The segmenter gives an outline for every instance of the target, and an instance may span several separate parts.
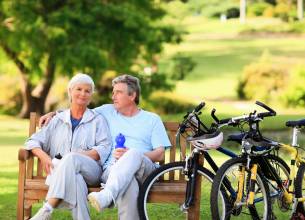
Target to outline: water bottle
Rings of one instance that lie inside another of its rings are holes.
[[[56,154],[54,158],[52,160],[53,168],[55,169],[58,164],[62,158],[61,154],[59,153],[57,154]]]
[[[126,148],[124,145],[126,139],[125,138],[123,134],[119,133],[119,134],[115,139],[116,144],[115,148]]]

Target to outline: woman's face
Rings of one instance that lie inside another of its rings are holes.
[[[83,106],[87,106],[90,103],[92,95],[92,88],[90,84],[76,84],[75,86],[70,89],[71,103],[74,104]]]

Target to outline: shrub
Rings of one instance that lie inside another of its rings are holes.
[[[305,105],[305,86],[304,88],[305,82],[305,67],[303,66],[299,66],[292,71],[289,78],[288,85],[283,95],[283,99],[286,105],[289,106],[300,106],[304,107]]]
[[[263,13],[263,17],[265,17],[269,18],[274,17],[275,13],[275,10],[273,6],[270,6],[266,8]]]
[[[250,64],[244,68],[241,79],[239,80],[237,90],[238,97],[242,99],[256,99],[261,100],[265,102],[271,101],[271,99],[276,99],[280,97],[280,93],[284,90],[286,80],[288,76],[286,70],[275,66],[270,63],[267,58],[265,53],[258,62]]]
[[[296,20],[297,16],[296,15],[296,7],[291,4],[286,3],[282,2],[280,3],[278,3],[275,7],[275,16],[280,18],[284,21],[286,22],[294,20]]]
[[[189,111],[195,107],[194,105],[178,96],[174,96],[170,93],[160,92],[154,92],[150,97],[147,102],[143,103],[144,105],[145,106],[141,105],[141,106],[147,109],[152,110],[160,114],[170,114],[183,113]]]
[[[0,75],[0,81],[4,83],[0,83],[0,110],[2,113],[11,114],[16,114],[20,111],[22,103],[22,98],[20,90],[20,78],[18,77],[6,74],[4,75]]]
[[[266,10],[267,9],[271,7],[272,9],[272,5],[269,4],[265,2],[256,2],[258,3],[249,4],[248,10],[248,14],[251,16],[262,16]]]

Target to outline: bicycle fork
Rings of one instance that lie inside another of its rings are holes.
[[[257,174],[257,164],[253,164],[250,171],[251,177],[250,176],[249,188],[249,192],[248,197],[246,203],[248,205],[253,205],[254,201],[255,191],[255,186]],[[245,166],[240,166],[239,169],[239,176],[238,187],[237,198],[235,204],[236,205],[238,206],[244,204],[242,201],[243,196],[244,192],[245,176]]]
[[[185,174],[187,178],[186,189],[185,202],[180,206],[181,211],[186,212],[189,208],[190,206],[194,204],[195,194],[196,186],[197,174],[199,163],[199,161],[200,151],[196,149],[195,148],[191,157],[187,158],[186,166],[184,170],[184,174]]]

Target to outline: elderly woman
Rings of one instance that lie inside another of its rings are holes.
[[[32,219],[37,220],[50,219],[53,208],[67,208],[72,210],[73,219],[90,219],[87,197],[88,192],[87,185],[99,185],[102,172],[102,166],[109,156],[111,149],[111,139],[108,127],[105,120],[102,116],[87,108],[92,96],[94,89],[94,83],[90,76],[83,74],[76,74],[70,81],[68,85],[68,90],[69,98],[71,103],[70,108],[56,115],[52,121],[38,132],[32,135],[25,143],[27,149],[29,150],[40,159],[47,174],[51,174],[48,182],[49,188],[44,205]],[[63,157],[55,167],[52,163],[52,159],[59,154]]]

